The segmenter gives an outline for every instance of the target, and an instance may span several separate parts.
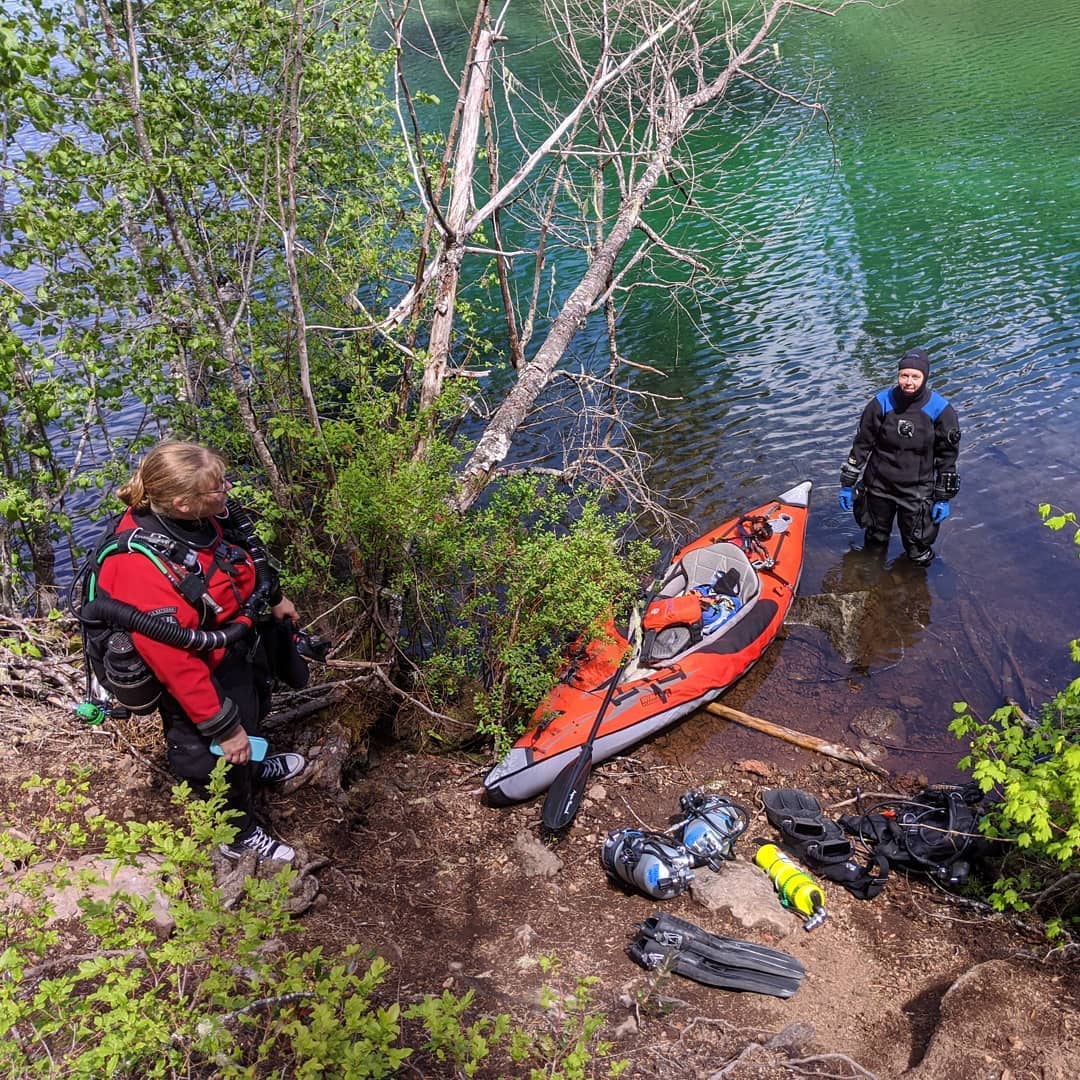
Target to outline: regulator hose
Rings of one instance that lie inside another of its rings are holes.
[[[271,565],[265,547],[257,534],[250,516],[244,508],[230,501],[227,504],[227,520],[240,536],[252,560],[255,571],[255,589],[250,601],[271,597],[277,585],[277,576]]]
[[[171,620],[143,612],[129,604],[100,595],[84,605],[78,615],[82,623],[96,623],[135,632],[163,644],[192,651],[211,651],[225,648],[244,637],[253,625],[250,615],[242,615],[221,630],[202,630],[186,628]]]

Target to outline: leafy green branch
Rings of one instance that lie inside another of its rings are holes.
[[[515,1071],[512,1059],[532,1062],[532,1076],[578,1078],[609,1052],[598,1033],[604,1022],[582,990],[572,1002],[563,998],[553,1027],[539,1037],[502,1016],[477,1016],[472,993],[431,995],[405,1008],[385,992],[390,966],[379,956],[351,943],[333,957],[317,946],[303,951],[287,946],[301,931],[286,909],[295,872],[287,867],[269,880],[248,879],[236,900],[227,900],[216,885],[211,851],[236,835],[224,805],[223,767],[219,766],[204,802],[182,784],[173,791],[177,821],[117,822],[92,809],[89,769],[58,779],[35,776],[25,783],[19,800],[6,806],[0,838],[0,934],[0,1059],[11,1077],[93,1076],[186,1078],[391,1077],[410,1059],[431,1062],[441,1075],[472,1076],[487,1062],[502,1076]],[[123,867],[139,867],[167,904],[172,930],[155,925],[155,902],[133,891],[92,892]],[[78,895],[77,933],[61,933],[55,919],[64,890]],[[406,1045],[404,1031],[414,1021],[427,1035],[416,1047]],[[63,951],[71,940],[79,941],[78,951]]]
[[[956,703],[950,730],[957,738],[969,740],[969,753],[958,763],[962,769],[970,769],[984,792],[996,794],[982,827],[989,836],[1012,841],[1002,859],[999,877],[991,888],[990,901],[997,909],[1035,910],[1046,917],[1048,930],[1052,937],[1070,926],[1080,925],[1080,677],[1052,697],[1033,720],[1012,703],[997,710],[985,721],[976,718],[965,703]],[[1055,512],[1047,503],[1038,508],[1045,526],[1057,532],[1077,524],[1074,512]],[[1070,642],[1071,659],[1080,663],[1080,639]],[[1074,543],[1080,547],[1080,528],[1075,528]]]

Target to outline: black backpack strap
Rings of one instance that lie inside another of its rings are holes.
[[[827,865],[813,868],[828,880],[838,883],[858,899],[867,900],[873,899],[884,889],[889,873],[889,861],[878,848],[870,854],[865,864],[860,866],[853,860],[844,863]]]

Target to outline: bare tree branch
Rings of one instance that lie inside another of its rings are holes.
[[[625,305],[639,290],[663,290],[664,302],[697,322],[727,253],[754,239],[733,231],[725,218],[736,195],[703,199],[728,161],[788,104],[806,110],[807,124],[827,114],[807,88],[794,94],[770,76],[778,61],[769,38],[790,12],[831,16],[861,0],[830,0],[822,4],[776,0],[734,11],[685,0],[546,0],[551,37],[565,58],[543,85],[549,95],[557,84],[558,112],[514,76],[507,57],[505,11],[492,17],[488,0],[480,0],[452,124],[453,168],[444,160],[445,187],[430,188],[433,221],[441,220],[434,251],[423,253],[412,285],[377,326],[388,335],[416,318],[421,302],[434,297],[420,406],[433,406],[454,369],[455,308],[465,259],[475,253],[493,254],[506,321],[508,350],[516,373],[499,400],[484,404],[486,422],[464,467],[452,509],[467,511],[493,476],[506,475],[514,441],[554,408],[569,425],[570,439],[555,439],[550,423],[544,428],[545,460],[515,463],[512,468],[550,469],[562,477],[586,476],[654,506],[622,411],[629,403],[624,384],[631,369],[662,375],[663,365],[645,365],[621,354],[617,337]],[[587,372],[577,377],[578,396],[559,398],[551,380],[579,331],[601,310],[606,330],[606,379]],[[737,80],[762,98],[765,108],[751,111],[733,142],[704,162],[688,138],[714,119]],[[527,239],[512,246],[531,249],[531,275],[517,311],[511,286],[512,254],[502,239],[504,212]],[[707,242],[693,250],[673,240],[672,226],[686,213],[708,222]],[[521,150],[507,177],[500,178],[499,161],[507,156],[495,134],[501,122]],[[550,257],[557,247],[581,252],[588,262],[572,281],[562,281],[569,261]],[[487,175],[482,198],[476,165],[484,122]],[[529,145],[526,124],[543,123],[546,134]],[[491,90],[497,77],[501,84],[500,112],[496,114]],[[483,227],[495,243],[473,244],[472,236]],[[527,351],[541,331],[545,335],[530,356]],[[402,46],[401,19],[396,20],[396,40]],[[655,407],[663,397],[641,393]]]

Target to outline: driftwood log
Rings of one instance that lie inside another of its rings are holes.
[[[888,770],[876,763],[861,751],[816,737],[751,715],[718,703],[710,703],[703,708],[712,714],[807,749],[862,768],[879,776],[885,777],[889,776]]]

